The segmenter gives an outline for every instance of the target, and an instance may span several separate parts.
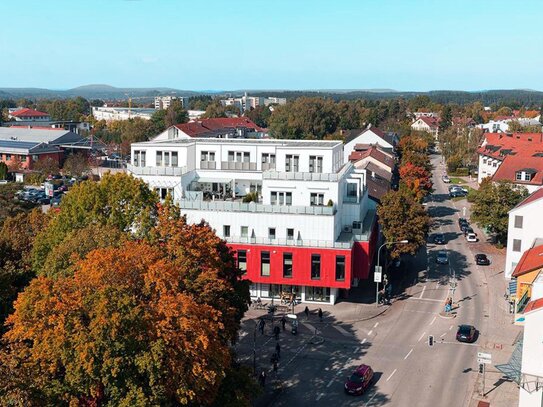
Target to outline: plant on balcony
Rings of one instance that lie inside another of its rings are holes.
[[[333,204],[333,200],[329,199],[327,203],[328,208],[329,207],[333,207],[334,203]]]
[[[258,201],[258,193],[256,192],[251,192],[249,193],[243,197],[242,202],[245,203],[255,202],[256,204]]]

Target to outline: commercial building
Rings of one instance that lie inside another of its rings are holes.
[[[185,110],[189,108],[189,97],[175,96],[156,96],[154,100],[154,105],[156,110],[165,109],[166,109],[171,105],[172,101],[176,100],[180,101],[182,106]]]
[[[92,113],[93,117],[97,120],[113,121],[133,119],[137,117],[146,120],[150,120],[152,116],[156,111],[154,108],[135,108],[113,107],[92,107]]]
[[[361,279],[366,279],[369,274],[377,235],[376,204],[369,198],[363,173],[358,172],[351,162],[343,162],[343,144],[338,141],[303,141],[260,139],[185,137],[169,138],[163,134],[151,141],[132,144],[131,151],[132,162],[127,168],[131,174],[144,180],[163,198],[170,194],[190,222],[207,221],[235,252],[239,267],[245,271],[245,278],[251,281],[251,297],[278,298],[294,293],[302,302],[333,303]]]
[[[16,121],[17,122],[46,122],[50,121],[50,117],[48,113],[38,111],[33,109],[27,108],[19,108],[15,109],[8,109],[8,118]]]

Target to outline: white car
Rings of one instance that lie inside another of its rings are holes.
[[[444,175],[443,174],[442,179],[444,183],[449,183],[451,182],[450,178],[446,175]]]
[[[470,242],[477,242],[478,240],[477,235],[474,233],[468,233],[466,236],[467,241]]]

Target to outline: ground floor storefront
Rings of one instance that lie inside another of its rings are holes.
[[[341,289],[332,287],[319,287],[294,285],[259,283],[252,283],[250,286],[250,294],[253,301],[259,298],[262,300],[277,301],[277,304],[291,304],[293,300],[297,303],[317,303],[333,305],[337,300],[340,294]]]

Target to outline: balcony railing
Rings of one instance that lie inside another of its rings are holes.
[[[529,292],[529,291],[527,288],[526,290],[522,296],[518,301],[516,307],[516,312],[518,313],[522,313],[524,310],[530,299]]]
[[[213,170],[216,169],[216,162],[214,161],[200,161],[200,169],[209,169]]]
[[[344,242],[338,242],[321,240],[307,239],[274,239],[254,237],[255,238],[247,237],[228,237],[224,239],[229,243],[253,244],[277,246],[311,247],[318,248],[352,249],[352,241]]]
[[[274,163],[263,162],[262,165],[262,171],[264,171],[275,170],[276,166],[276,164]]]
[[[299,172],[280,172],[269,170],[262,173],[263,179],[278,180],[286,180],[309,181],[326,181],[337,182],[339,178],[339,173],[321,173]]]
[[[224,170],[235,170],[252,171],[256,171],[257,169],[257,163],[255,162],[242,162],[226,161],[222,161],[221,164],[221,169]]]
[[[143,167],[135,166],[131,164],[127,164],[127,170],[132,173],[136,175],[141,175],[172,176],[180,176],[188,172],[186,167]]]

